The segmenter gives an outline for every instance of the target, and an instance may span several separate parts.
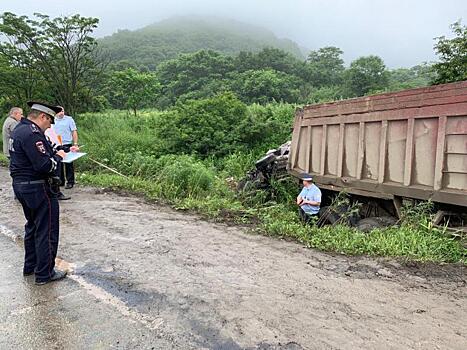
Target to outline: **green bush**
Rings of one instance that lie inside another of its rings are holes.
[[[242,145],[242,141],[240,137],[240,131],[238,127],[242,120],[246,118],[246,106],[231,93],[226,93],[215,97],[205,99],[188,101],[183,104],[178,104],[175,109],[175,112],[170,119],[166,119],[159,131],[159,136],[163,141],[164,147],[167,153],[177,153],[194,154],[202,158],[210,156],[220,157],[239,149]]]
[[[160,184],[162,192],[166,198],[175,199],[190,197],[199,197],[208,193],[212,189],[215,179],[215,175],[212,169],[206,168],[204,164],[189,156],[181,156],[177,157],[169,156],[159,158],[158,163],[163,164],[155,178],[154,181]]]

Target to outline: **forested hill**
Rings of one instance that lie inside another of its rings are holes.
[[[108,52],[113,63],[120,63],[141,68],[146,67],[153,71],[160,62],[174,58],[181,53],[195,52],[202,49],[210,49],[227,54],[236,54],[241,51],[249,51],[256,52],[266,47],[278,48],[290,53],[299,58],[304,58],[303,54],[297,44],[291,40],[278,38],[271,31],[245,23],[224,19],[207,17],[177,17],[162,21],[135,31],[121,30],[114,34],[99,40],[100,46]]]

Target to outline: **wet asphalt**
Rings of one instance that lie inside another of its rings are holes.
[[[155,331],[143,326],[136,320],[123,314],[113,305],[108,305],[88,292],[82,285],[72,278],[42,286],[35,286],[34,281],[34,276],[23,277],[21,271],[23,256],[21,241],[15,241],[8,237],[0,234],[0,315],[0,349],[129,349],[133,348],[156,349],[170,349],[174,348],[170,340],[160,339]]]

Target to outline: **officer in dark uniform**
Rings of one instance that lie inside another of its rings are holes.
[[[59,162],[66,156],[63,150],[54,151],[51,145],[46,138],[43,132],[53,124],[55,115],[61,108],[38,102],[27,102],[31,109],[27,118],[23,118],[13,131],[9,141],[10,163],[10,174],[13,179],[13,187],[15,194],[22,206],[26,219],[24,243],[25,251],[25,258],[23,272],[25,276],[35,273],[35,284],[41,285],[64,278],[67,273],[54,269],[58,246],[59,234],[59,204],[57,198],[58,191],[53,182]]]

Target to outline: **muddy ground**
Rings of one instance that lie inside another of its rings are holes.
[[[22,261],[21,237],[24,220],[19,203],[13,202],[9,175],[5,168],[0,169],[0,348],[45,348],[193,349],[467,349],[467,277],[465,268],[458,265],[403,264],[394,260],[342,256],[310,250],[296,243],[250,234],[246,229],[208,222],[195,215],[148,203],[139,198],[114,194],[94,188],[78,186],[68,192],[72,197],[71,201],[61,202],[61,235],[59,253],[61,266],[74,270],[66,280],[41,287],[34,286],[33,279],[21,277]]]

